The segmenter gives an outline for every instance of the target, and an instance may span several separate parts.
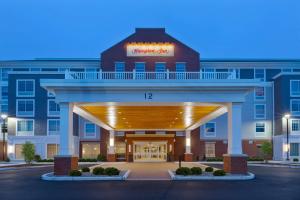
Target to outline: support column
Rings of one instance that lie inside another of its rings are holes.
[[[193,160],[193,154],[191,152],[191,132],[190,130],[186,130],[185,135],[186,139],[185,144],[185,148],[184,161],[188,162],[192,162]]]
[[[243,174],[247,173],[247,155],[243,154],[242,149],[242,132],[241,134],[242,128],[242,103],[230,103],[227,105],[228,113],[228,149],[227,154],[223,154],[224,160],[224,170],[229,173],[236,174]]]
[[[115,148],[114,142],[115,144],[114,138],[115,132],[112,130],[110,130],[109,133],[109,146],[107,156],[107,160],[110,162],[115,162],[116,160],[115,150],[114,146]]]
[[[59,155],[55,156],[54,159],[54,174],[57,175],[68,175],[71,170],[78,169],[78,156],[75,155],[74,141],[73,130],[73,103],[67,103],[69,102],[65,103],[60,103],[60,138]]]

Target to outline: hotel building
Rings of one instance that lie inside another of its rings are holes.
[[[101,53],[100,59],[44,59],[0,61],[1,82],[0,95],[1,108],[0,113],[8,113],[7,156],[13,160],[22,160],[21,147],[28,140],[35,145],[36,153],[43,158],[55,158],[55,168],[57,174],[67,173],[59,171],[59,166],[76,164],[78,158],[95,158],[100,154],[106,156],[109,161],[148,162],[160,162],[177,160],[181,158],[188,162],[224,156],[224,169],[230,172],[242,173],[246,171],[245,157],[262,157],[261,144],[269,140],[273,145],[273,160],[284,160],[288,155],[291,159],[299,158],[300,128],[300,60],[244,59],[202,59],[198,52],[169,35],[163,28],[137,28],[133,34]],[[286,113],[291,114],[289,119],[283,118]]]

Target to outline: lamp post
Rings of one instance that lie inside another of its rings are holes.
[[[289,161],[289,150],[290,152],[289,147],[289,122],[290,114],[285,114],[284,117],[286,120],[286,139],[287,145],[286,143],[287,150],[286,148],[287,155],[286,160]]]
[[[5,153],[6,155],[5,146],[5,133],[7,132],[7,128],[6,123],[7,116],[6,114],[2,114],[1,117],[3,121],[2,128],[1,127],[3,138],[3,162],[5,159]]]

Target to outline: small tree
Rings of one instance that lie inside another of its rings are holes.
[[[267,160],[271,157],[272,153],[272,146],[271,142],[266,141],[266,142],[263,143],[261,147],[263,155],[264,158],[267,163],[269,161]]]
[[[26,142],[22,147],[22,154],[24,157],[25,161],[27,164],[31,164],[34,159],[35,155],[35,149],[34,144],[33,144],[30,142]]]

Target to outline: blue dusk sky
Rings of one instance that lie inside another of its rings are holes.
[[[44,58],[99,58],[101,52],[133,33],[136,27],[165,27],[168,33],[201,53],[201,58],[300,58],[300,0],[106,0],[0,0],[0,60]]]

